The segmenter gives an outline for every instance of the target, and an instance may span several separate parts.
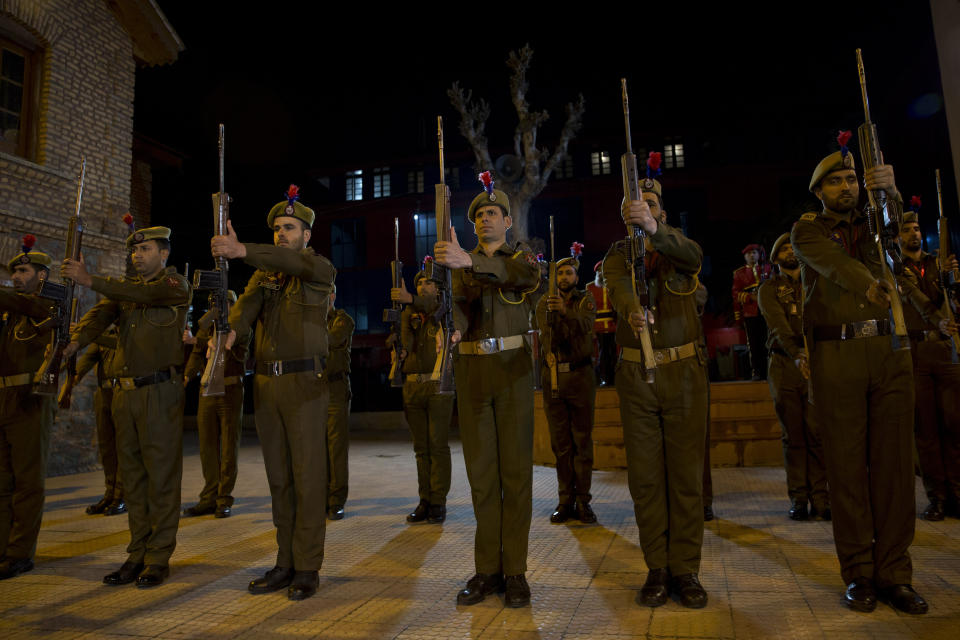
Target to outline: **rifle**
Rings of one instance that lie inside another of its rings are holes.
[[[629,234],[626,239],[629,254],[628,261],[632,264],[631,273],[634,302],[645,320],[649,303],[649,292],[646,281],[645,264],[645,233],[638,225],[631,225]],[[632,149],[627,86],[625,77],[621,81],[627,151],[621,157],[623,184],[625,198],[629,201],[641,200],[636,157]],[[654,383],[656,363],[653,351],[649,326],[639,333],[647,383]]]
[[[404,381],[402,370],[403,363],[401,356],[402,351],[401,336],[401,303],[393,302],[391,308],[383,310],[383,322],[392,324],[391,329],[393,357],[389,376],[391,387],[403,387]],[[395,216],[394,227],[395,253],[395,260],[391,262],[392,287],[397,288],[403,287],[402,263],[399,258],[399,220]]]
[[[549,218],[550,238],[550,247],[551,251],[549,267],[548,296],[554,296],[558,295],[557,286],[557,270],[555,252],[554,217],[552,214]],[[554,344],[552,326],[551,327],[551,353],[553,356],[553,364],[548,364],[550,376],[551,390],[551,398],[559,398],[558,379],[558,371],[556,361],[556,353],[553,348]],[[548,325],[551,325],[554,318],[554,312],[547,311]]]
[[[228,260],[224,257],[216,257],[214,270],[195,270],[193,286],[196,291],[210,291],[211,309],[215,310],[214,327],[214,345],[200,382],[202,396],[220,396],[225,395],[224,369],[226,357],[226,339],[230,332],[228,301]],[[215,229],[217,235],[227,235],[228,229],[230,195],[225,192],[224,181],[224,125],[220,123],[218,144],[219,156],[219,192],[212,195]]]
[[[886,192],[881,189],[867,191],[868,202],[864,212],[867,218],[870,232],[874,238],[883,273],[882,277],[890,286],[891,293],[890,318],[893,329],[892,340],[894,350],[909,349],[909,338],[895,276],[902,272],[903,268],[898,241],[900,225],[902,221],[902,212],[888,201]],[[858,129],[858,136],[861,158],[865,172],[883,163],[883,156],[879,146],[876,127],[871,119],[863,61],[859,47],[856,51],[859,77],[865,116],[865,122]]]
[[[187,308],[185,319],[185,327],[192,330],[192,317],[193,309],[192,298],[191,301]],[[185,262],[183,276],[189,283],[190,279],[190,262]]]
[[[439,304],[436,315],[441,327],[440,331],[442,347],[437,357],[431,379],[439,382],[437,393],[451,396],[454,392],[453,366],[451,338],[454,332],[452,275],[451,270],[430,260],[428,276],[437,285]],[[435,222],[438,241],[451,241],[450,191],[445,182],[443,127],[442,116],[437,116],[440,171],[440,182],[435,185]]]
[[[960,308],[960,270],[955,269],[948,271],[943,270],[943,262],[950,254],[950,240],[948,228],[948,222],[943,210],[940,170],[936,168],[935,172],[939,215],[938,225],[939,239],[938,268],[944,293],[943,312],[950,322],[955,322],[957,308]],[[954,364],[960,363],[960,337],[955,332],[951,337],[952,360]]]
[[[51,343],[43,363],[35,376],[32,392],[37,395],[52,396],[59,392],[59,377],[63,361],[63,353],[70,342],[70,325],[77,322],[79,315],[78,300],[76,296],[76,285],[73,280],[65,278],[62,284],[52,282],[48,279],[42,281],[37,296],[56,302],[50,314],[54,324],[51,339]],[[80,214],[85,177],[85,157],[81,155],[81,169],[78,178],[74,214],[69,221],[66,239],[65,257],[75,261],[80,261],[83,232],[83,223]],[[71,386],[76,367],[76,353],[68,358],[66,368],[70,379],[64,387]],[[65,404],[65,408],[69,407],[69,392],[59,398]]]

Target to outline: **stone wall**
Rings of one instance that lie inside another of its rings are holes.
[[[124,272],[124,239],[128,233],[121,219],[131,204],[133,102],[136,64],[131,39],[103,0],[0,0],[0,22],[25,28],[42,48],[36,157],[22,158],[0,152],[0,257],[3,263],[19,251],[20,239],[27,232],[38,237],[37,247],[58,259],[63,255],[68,218],[73,214],[81,156],[86,156],[86,174],[81,213],[84,222],[83,255],[91,271],[118,276]],[[59,411],[51,440],[49,473],[58,474],[96,466],[91,373],[83,388],[75,393],[72,410]],[[81,311],[89,309],[96,300],[92,292],[81,290]],[[56,269],[50,275],[58,281]]]

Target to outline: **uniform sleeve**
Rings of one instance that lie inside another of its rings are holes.
[[[602,268],[610,301],[619,317],[627,318],[632,310],[636,309],[636,302],[630,268],[622,251],[619,244],[615,244],[608,252],[604,259]]]
[[[777,297],[776,285],[768,282],[763,284],[758,290],[758,303],[760,311],[767,324],[769,334],[773,336],[782,349],[787,352],[790,357],[795,359],[799,353],[800,349],[801,336],[797,336],[791,327],[785,312]]]
[[[71,336],[71,341],[76,342],[82,347],[90,343],[104,332],[119,316],[120,304],[114,299],[108,297],[103,299],[91,308],[79,321],[76,329]]]
[[[354,332],[355,323],[351,316],[340,309],[329,331],[329,348],[332,350],[344,346]]]
[[[413,353],[413,347],[414,337],[412,328],[410,325],[411,318],[413,313],[413,305],[408,305],[402,312],[400,321],[401,327],[401,334],[400,338],[402,348],[407,351],[408,354]]]
[[[926,322],[933,324],[937,324],[945,317],[941,310],[923,292],[923,291],[910,280],[903,276],[897,276],[897,282],[902,293],[901,298],[904,299],[912,305]]]
[[[698,244],[685,236],[678,230],[666,224],[659,224],[657,232],[650,237],[653,248],[666,257],[672,262],[677,272],[687,274],[695,274],[700,271],[702,259],[702,250]]]
[[[540,274],[536,259],[530,251],[523,245],[518,245],[516,250],[511,256],[497,255],[490,257],[477,253],[470,253],[473,277],[486,284],[493,284],[504,290],[525,291],[531,290],[539,285]]]
[[[309,250],[297,251],[289,248],[260,244],[245,244],[246,252],[245,262],[261,270],[269,272],[279,272],[298,277],[303,281],[328,286],[332,285],[335,280],[336,270],[331,262],[326,258],[316,254]]]
[[[557,340],[568,342],[586,335],[591,332],[596,316],[596,308],[592,296],[588,294],[582,296],[575,307],[567,309],[566,315],[555,314],[554,329]]]
[[[254,324],[260,312],[263,302],[263,289],[259,285],[262,273],[258,271],[250,278],[244,291],[233,306],[228,318],[231,328],[236,331],[238,337],[249,335]]]
[[[546,355],[552,351],[553,336],[552,328],[547,321],[547,296],[542,296],[537,304],[535,313],[537,326],[539,330],[539,342],[542,354]]]
[[[800,220],[794,224],[791,234],[791,243],[798,258],[821,275],[850,292],[862,295],[876,280],[864,264],[848,255],[841,246],[827,237],[817,223],[813,221]]]
[[[78,382],[98,363],[102,360],[102,352],[98,344],[94,343],[87,348],[78,358],[76,364],[75,381]]]
[[[19,294],[4,288],[0,288],[0,309],[21,314],[36,319],[42,319],[50,316],[51,306],[42,299],[35,296]]]
[[[154,306],[172,306],[186,304],[190,301],[192,291],[190,285],[184,277],[178,274],[166,274],[146,283],[127,279],[97,276],[92,276],[93,281],[90,288],[113,300],[129,302]]]
[[[191,351],[184,370],[184,377],[191,379],[202,373],[206,365],[206,354],[207,346],[211,333],[208,325],[197,333],[195,342]]]

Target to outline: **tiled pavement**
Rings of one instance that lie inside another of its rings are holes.
[[[319,594],[303,602],[289,602],[283,592],[255,597],[246,592],[246,583],[274,565],[275,549],[269,498],[259,447],[252,441],[243,447],[234,516],[223,521],[207,517],[182,520],[170,581],[152,590],[101,585],[100,578],[123,562],[127,534],[125,517],[85,516],[82,509],[98,497],[102,478],[98,471],[50,479],[36,570],[0,584],[0,638],[282,638],[773,638],[957,638],[960,619],[960,520],[932,523],[918,521],[914,547],[915,585],[932,605],[927,616],[907,617],[882,604],[873,614],[854,613],[841,606],[842,589],[829,523],[789,521],[781,468],[729,468],[713,470],[718,519],[706,527],[701,577],[710,597],[708,608],[691,612],[672,602],[655,610],[635,605],[634,595],[646,575],[623,471],[597,472],[593,478],[598,525],[550,525],[547,519],[556,501],[553,469],[534,467],[534,521],[531,533],[528,578],[534,595],[531,608],[505,609],[500,595],[473,607],[456,607],[455,593],[473,573],[472,546],[474,523],[459,441],[454,443],[454,476],[446,525],[406,525],[403,517],[416,503],[414,460],[409,442],[357,440],[351,448],[351,482],[346,519],[329,524]],[[184,466],[183,502],[192,504],[201,484],[198,455],[188,448]]]

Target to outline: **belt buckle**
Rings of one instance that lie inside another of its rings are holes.
[[[282,361],[268,361],[267,363],[268,365],[269,375],[273,377],[279,377],[283,372]]]
[[[498,340],[495,338],[488,338],[476,341],[476,349],[477,353],[486,355],[498,352]]]
[[[663,363],[668,360],[667,355],[667,350],[654,350],[654,360],[658,365]]]
[[[876,319],[866,321],[853,324],[854,332],[854,337],[859,338],[879,336],[877,321]]]
[[[557,369],[558,373],[567,373],[571,371],[571,363],[567,362],[562,363],[557,363]]]

